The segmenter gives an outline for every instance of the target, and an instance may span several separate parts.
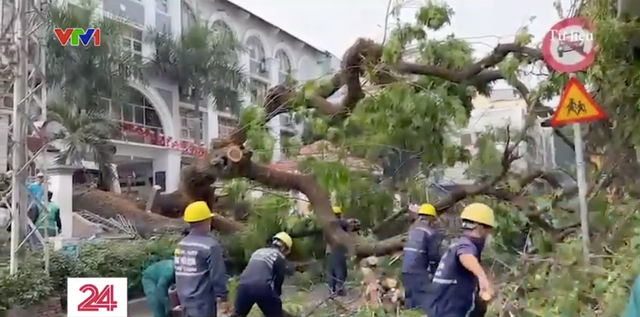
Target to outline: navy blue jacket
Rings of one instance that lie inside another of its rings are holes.
[[[278,249],[271,247],[257,249],[251,256],[248,264],[242,273],[239,280],[239,285],[262,286],[270,286],[279,297],[282,293],[282,287],[285,277],[292,274],[288,262],[282,253]]]
[[[227,283],[228,279],[224,262],[222,249],[218,242],[208,234],[203,234],[192,231],[180,241],[174,255],[176,283],[177,293],[182,307],[196,309],[203,312],[204,316],[215,316],[216,308],[216,297],[226,301],[227,297]]]
[[[428,316],[449,317],[461,317],[468,316],[474,310],[476,301],[476,296],[478,289],[478,281],[474,274],[467,270],[460,262],[459,257],[464,254],[472,254],[480,261],[481,258],[482,246],[475,243],[468,237],[464,236],[453,241],[441,259],[431,284],[431,289],[428,302],[429,303]]]
[[[331,263],[339,263],[346,262],[348,250],[343,246],[338,246],[334,247],[327,245],[326,253],[328,254],[328,261]],[[340,218],[336,219],[338,224],[344,231],[349,232],[349,223],[347,219]]]
[[[435,268],[440,258],[440,246],[442,239],[442,235],[438,232],[430,227],[427,222],[418,220],[410,228],[408,234],[408,239],[403,249],[403,254],[402,273],[411,273],[413,274],[428,273],[434,274]]]

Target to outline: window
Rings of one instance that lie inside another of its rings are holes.
[[[233,35],[233,33],[231,29],[225,22],[221,20],[216,20],[212,25],[212,27],[214,31],[217,35],[224,36],[228,36]]]
[[[302,56],[297,68],[296,73],[298,78],[302,80],[308,80],[313,79],[317,76],[315,76],[315,71],[314,71],[319,63],[312,61],[310,60],[312,59]]]
[[[195,110],[190,110],[182,108],[180,109],[181,129],[181,138],[189,140],[200,141],[204,140],[204,117],[202,112]]]
[[[251,78],[249,82],[250,98],[251,98],[250,103],[255,104],[261,102],[264,98],[268,89],[268,85],[265,83],[259,80]]]
[[[230,41],[236,42],[236,38],[234,33],[227,23],[221,20],[217,20],[212,24],[212,28],[214,32],[221,40],[226,41],[232,40]],[[239,58],[238,50],[234,52],[229,52],[227,57],[229,62],[238,62]]]
[[[125,103],[119,104],[114,104],[108,99],[102,99],[101,104],[108,108],[111,119],[122,124],[129,127],[128,129],[123,129],[122,140],[127,141],[151,144],[159,144],[160,137],[163,133],[161,121],[154,107],[140,92],[132,89],[129,99]],[[148,133],[132,132],[136,128],[146,131]]]
[[[291,64],[290,59],[284,51],[280,50],[276,53],[275,57],[278,62],[278,83],[281,84],[285,82],[291,71]]]
[[[168,12],[168,0],[156,0],[156,10],[161,12],[166,13]]]
[[[142,55],[142,44],[143,34],[142,30],[136,29],[137,28],[128,27],[121,37],[122,43],[125,49],[135,54]]]
[[[236,120],[223,116],[219,116],[218,119],[219,133],[219,137],[225,137],[231,134],[231,133],[235,128],[238,124]]]
[[[250,63],[250,71],[251,75],[257,75],[263,77],[268,77],[268,68],[266,63],[265,52],[264,48],[262,44],[258,38],[251,36],[247,41],[247,46],[249,51]]]
[[[281,114],[279,117],[280,123],[282,128],[289,129],[295,129],[295,123],[292,118],[290,114],[286,113],[285,114]]]
[[[466,133],[461,136],[461,144],[464,148],[465,147],[471,146],[473,141],[472,134]]]

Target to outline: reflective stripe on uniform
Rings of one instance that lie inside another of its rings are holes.
[[[201,276],[209,272],[206,271],[200,272],[185,272],[177,271],[176,270],[175,275],[180,276]]]
[[[416,229],[420,231],[422,231],[430,235],[432,234],[432,231],[431,231],[426,228],[417,226],[413,228]]]
[[[276,260],[281,256],[282,256],[281,252],[273,248],[265,248],[257,250],[253,253],[249,261],[249,262],[254,261],[260,261],[265,262],[268,266],[269,268],[273,268],[273,266]]]
[[[457,280],[453,279],[447,279],[437,278],[433,278],[432,282],[440,284],[457,284]]]
[[[403,248],[403,251],[408,251],[421,253],[426,254],[427,252],[423,250],[418,249],[416,248],[407,247]]]
[[[476,304],[476,292],[475,290],[472,294],[472,304],[470,308],[465,315],[465,317],[470,317],[471,313],[474,311]]]
[[[211,247],[204,244],[191,242],[186,242],[180,241],[178,245],[181,246],[188,246],[201,248],[207,250]]]

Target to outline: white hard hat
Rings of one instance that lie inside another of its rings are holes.
[[[44,174],[42,172],[38,172],[36,175],[36,177],[44,177]]]

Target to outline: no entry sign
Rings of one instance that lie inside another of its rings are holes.
[[[565,73],[569,73],[581,71],[587,68],[593,63],[595,56],[595,45],[592,25],[588,20],[581,18],[569,18],[561,21],[553,26],[543,39],[542,46],[542,50],[544,58],[548,65],[558,72]]]

